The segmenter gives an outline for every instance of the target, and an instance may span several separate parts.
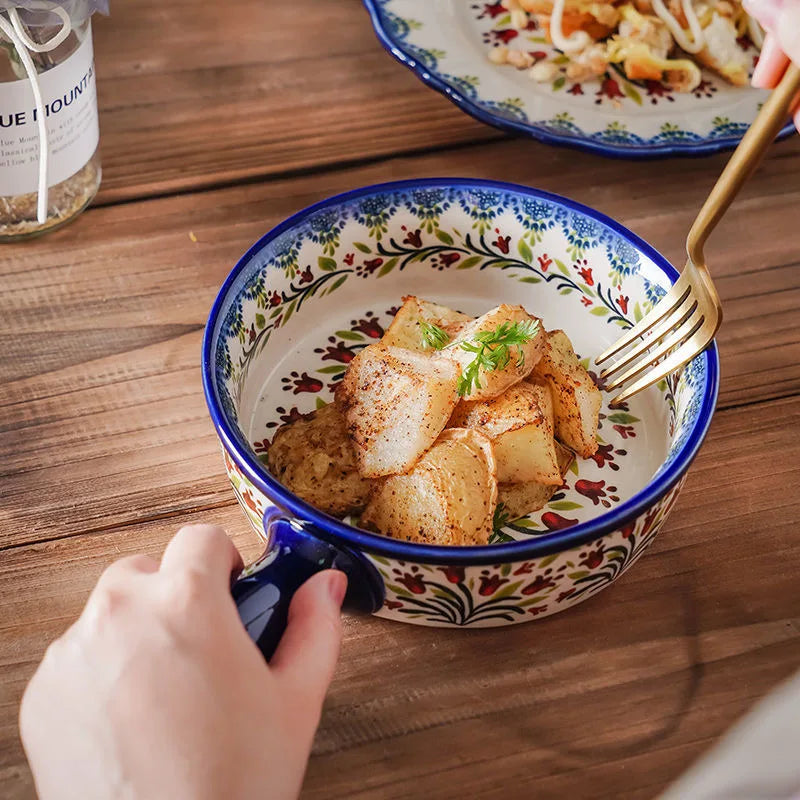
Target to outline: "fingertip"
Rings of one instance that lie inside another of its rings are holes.
[[[789,63],[789,59],[782,51],[774,35],[767,33],[751,80],[752,85],[756,88],[768,89],[776,85],[785,71]]]

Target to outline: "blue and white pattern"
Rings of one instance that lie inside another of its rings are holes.
[[[615,72],[613,76],[614,91],[599,99],[603,88],[568,92],[563,78],[552,85],[537,84],[512,68],[497,66],[488,62],[486,36],[493,22],[484,14],[475,14],[484,4],[439,0],[364,0],[380,42],[402,63],[414,71],[422,81],[446,95],[465,111],[487,123],[550,143],[571,146],[605,155],[635,158],[711,153],[735,147],[755,115],[766,93],[747,87],[733,87],[705,72],[703,89],[690,94],[670,94],[669,102],[656,105],[660,94]],[[555,52],[539,35],[518,36],[509,46],[513,49]],[[454,35],[453,19],[469,36]],[[793,127],[788,123],[781,136],[789,135]]]

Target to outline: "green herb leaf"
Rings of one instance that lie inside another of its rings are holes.
[[[432,348],[436,350],[440,350],[448,344],[450,340],[449,334],[437,325],[421,320],[420,325],[422,344],[423,348]]]

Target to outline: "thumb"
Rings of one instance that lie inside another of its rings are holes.
[[[338,659],[341,637],[340,609],[347,586],[347,577],[343,572],[336,570],[327,570],[313,576],[299,589],[293,598],[289,610],[287,628],[273,657],[270,661],[270,669],[279,681],[289,686],[288,690],[309,703],[315,715],[319,714]]]

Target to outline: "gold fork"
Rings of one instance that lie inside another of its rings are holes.
[[[800,87],[800,68],[792,64],[763,105],[759,113],[734,152],[702,207],[689,232],[686,244],[688,259],[679,278],[670,290],[649,313],[595,360],[598,365],[626,348],[650,330],[649,335],[615,363],[601,372],[601,379],[607,379],[621,370],[626,370],[605,386],[610,391],[637,378],[611,401],[612,406],[620,403],[685,365],[710,344],[722,320],[721,304],[705,262],[703,247],[709,235],[724,214],[743,185],[759,165],[767,149],[783,127]],[[642,375],[652,364],[656,367]]]

